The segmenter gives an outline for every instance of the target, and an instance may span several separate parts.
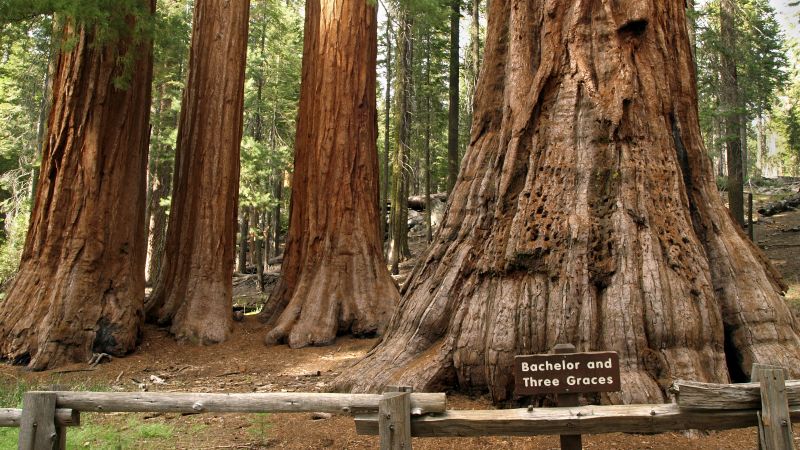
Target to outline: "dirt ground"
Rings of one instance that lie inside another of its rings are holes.
[[[361,358],[378,341],[341,338],[332,346],[292,350],[285,346],[266,347],[262,343],[264,331],[254,317],[248,315],[242,323],[236,323],[233,337],[225,343],[207,348],[177,344],[166,331],[148,325],[145,329],[141,347],[128,357],[115,359],[91,369],[83,363],[53,371],[33,373],[8,365],[0,365],[0,390],[21,384],[29,388],[58,384],[74,389],[125,391],[238,392],[330,392],[332,382],[341,370]],[[70,448],[202,449],[252,449],[271,448],[294,449],[373,449],[378,447],[378,437],[356,436],[353,420],[348,416],[334,416],[328,419],[314,420],[311,413],[301,414],[241,415],[236,414],[83,414],[83,424],[112,430],[111,438],[87,437],[80,435],[70,441]],[[644,435],[610,434],[584,437],[584,449],[739,449],[756,448],[756,429],[750,429],[690,435],[679,433]],[[756,240],[783,274],[790,289],[787,299],[800,314],[800,212],[792,211],[759,221],[756,227]],[[416,449],[559,449],[558,437],[537,436],[528,438],[502,437],[432,439],[415,438],[413,444]],[[449,409],[492,409],[490,401],[486,398],[448,393]],[[153,423],[168,431],[152,439],[146,432],[131,440],[114,442],[114,434]],[[247,293],[247,283],[240,281],[237,290],[245,303],[253,302],[253,295]],[[800,446],[800,425],[795,430],[796,445]],[[417,252],[425,245],[417,243]]]

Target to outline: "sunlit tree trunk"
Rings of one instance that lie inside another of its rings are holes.
[[[148,314],[160,324],[170,324],[170,331],[180,340],[206,344],[220,342],[228,338],[232,325],[232,276],[234,265],[239,175],[239,148],[242,135],[244,78],[248,25],[249,0],[234,0],[223,2],[212,0],[197,0],[195,4],[188,78],[181,109],[172,197],[163,270],[153,294]]]
[[[75,26],[66,20],[62,35],[71,45],[58,56],[53,81],[53,100],[45,135],[41,172],[19,272],[0,305],[0,355],[37,371],[72,362],[86,362],[95,351],[121,356],[134,349],[143,319],[146,244],[145,209],[146,172],[152,75],[152,42],[133,44],[131,36],[135,20],[128,18],[130,29],[124,30],[119,41],[99,42],[93,29]],[[126,77],[118,58],[130,53],[133,57],[135,69]],[[145,8],[154,8],[154,2],[144,1]],[[119,84],[121,77],[127,78],[126,87]]]
[[[646,403],[666,400],[669,386],[676,378],[726,383],[745,379],[753,363],[777,364],[800,375],[800,342],[794,320],[780,292],[785,288],[764,255],[748,240],[721,202],[700,135],[696,87],[683,1],[617,0],[613,1],[491,0],[486,55],[479,85],[470,146],[436,240],[409,278],[407,290],[382,342],[338,379],[339,387],[362,391],[377,390],[388,384],[408,385],[420,390],[439,390],[454,386],[489,391],[496,402],[513,396],[513,356],[549,352],[558,343],[573,343],[580,351],[612,350],[620,356],[622,391],[608,394],[606,400],[615,403]]]
[[[378,178],[376,96],[377,17],[374,4],[361,0],[309,0],[306,5],[304,52],[289,229],[283,261],[281,278],[261,313],[270,330],[265,339],[267,344],[284,342],[293,347],[330,344],[338,334],[347,333],[359,336],[368,336],[382,331],[397,303],[399,295],[382,257],[377,201],[379,197]]]

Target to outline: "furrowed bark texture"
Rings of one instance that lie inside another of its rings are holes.
[[[660,402],[673,378],[728,382],[730,373],[747,373],[753,362],[778,364],[797,374],[800,363],[800,343],[794,322],[781,296],[782,284],[762,253],[747,240],[719,199],[700,135],[692,61],[685,21],[684,1],[629,1],[493,0],[490,5],[486,56],[480,80],[470,147],[438,237],[409,280],[409,287],[380,345],[338,379],[339,387],[368,392],[389,384],[409,385],[424,391],[458,384],[463,389],[489,389],[495,401],[508,400],[513,394],[513,355],[549,352],[558,343],[574,343],[578,349],[619,351],[623,391],[607,396],[610,403]]]
[[[218,1],[214,0],[197,0],[195,7],[188,79],[182,105],[178,136],[172,198],[163,269],[148,306],[148,315],[161,324],[171,324],[170,331],[180,340],[208,344],[224,341],[232,330],[232,280],[236,234],[239,173],[239,148],[243,130],[242,125],[244,74],[248,26],[249,0]]]
[[[266,338],[267,343],[287,342],[291,347],[330,344],[338,334],[370,335],[383,331],[400,298],[385,265],[379,233],[377,136],[375,74],[377,47],[376,9],[364,0],[309,0],[306,5],[304,56],[289,232],[282,267],[282,277],[261,314],[271,327]]]
[[[146,251],[145,218],[146,174],[152,71],[152,42],[132,47],[129,39],[103,44],[97,42],[91,29],[76,29],[69,25],[63,28],[64,39],[74,39],[74,47],[59,54],[53,84],[53,99],[43,149],[43,160],[34,205],[19,272],[0,306],[0,355],[37,371],[72,362],[86,362],[96,351],[120,356],[134,350],[143,318],[144,270]],[[135,68],[125,89],[116,88],[113,80],[123,74],[116,58],[129,51],[136,55]],[[155,2],[146,2],[152,9]]]

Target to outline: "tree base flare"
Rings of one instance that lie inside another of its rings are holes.
[[[355,255],[342,255],[337,258],[324,258],[315,270],[307,268],[296,283],[294,290],[290,293],[284,281],[280,282],[261,315],[270,329],[265,338],[265,344],[270,345],[285,343],[294,348],[316,345],[330,345],[338,335],[349,334],[358,337],[370,337],[383,332],[392,312],[399,300],[398,290],[379,260]],[[282,298],[289,298],[284,307],[280,305]]]

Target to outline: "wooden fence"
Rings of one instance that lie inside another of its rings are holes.
[[[27,392],[24,397],[22,409],[0,409],[0,426],[20,426],[19,450],[65,449],[66,428],[80,425],[79,412],[270,413],[323,412],[355,415],[356,430],[359,434],[380,435],[380,449],[411,449],[411,436],[421,437],[506,436],[527,436],[539,434],[578,435],[616,432],[653,433],[690,429],[717,430],[759,426],[759,447],[765,450],[794,449],[791,421],[800,419],[800,381],[784,379],[784,370],[763,366],[754,371],[757,382],[727,385],[680,381],[675,384],[677,403],[669,404],[536,408],[501,410],[447,411],[445,393],[411,393],[409,388],[394,388],[383,394],[270,393],[246,394],[73,392],[65,391]]]

